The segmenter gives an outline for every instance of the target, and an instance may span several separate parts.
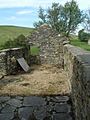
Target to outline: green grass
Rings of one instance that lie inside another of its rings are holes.
[[[70,41],[72,45],[77,46],[84,49],[88,51],[90,51],[90,44],[89,46],[87,42],[81,42],[76,36],[74,39],[73,37]]]
[[[13,39],[17,37],[21,34],[25,35],[26,36],[32,34],[30,33],[34,31],[34,29],[32,28],[21,27],[15,26],[0,26],[0,49],[3,49],[3,47],[2,47],[5,43],[7,41],[10,39]],[[71,43],[72,45],[80,47],[86,50],[90,51],[90,45],[87,45],[89,44],[85,42],[81,42],[77,37],[78,36],[73,36],[71,39]],[[38,55],[39,53],[39,48],[35,46],[31,47],[31,54],[34,55]]]
[[[31,55],[39,55],[39,48],[35,46],[32,46],[30,50],[31,50]]]
[[[31,28],[22,27],[14,26],[0,26],[0,49],[2,49],[2,45],[5,44],[6,41],[10,39],[14,39],[15,38],[21,34],[26,35],[24,36],[30,35],[30,33],[35,29]]]

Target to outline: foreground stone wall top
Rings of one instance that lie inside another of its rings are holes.
[[[63,48],[64,54],[64,68],[67,72],[70,80],[69,83],[71,91],[71,94],[75,110],[75,112],[76,120],[90,120],[90,52],[84,50],[80,48],[67,44],[68,45],[64,45],[64,50]]]

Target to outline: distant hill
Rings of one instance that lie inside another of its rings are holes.
[[[9,26],[5,25],[7,26],[0,26],[0,46],[2,46],[5,42],[6,41],[10,39],[11,39],[15,38],[21,34],[26,35],[24,36],[30,35],[30,33],[35,29],[31,28],[24,27],[14,26]]]

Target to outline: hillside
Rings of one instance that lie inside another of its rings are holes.
[[[12,39],[16,37],[21,34],[22,34],[26,36],[31,33],[34,29],[33,28],[29,28],[16,26],[0,26],[0,48],[5,42],[6,41],[10,39]]]

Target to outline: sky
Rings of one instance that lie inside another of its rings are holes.
[[[0,0],[0,25],[13,25],[18,26],[29,27],[33,27],[33,23],[37,21],[38,21],[38,10],[40,6],[45,9],[48,9],[46,8],[50,7],[53,2],[59,3],[63,5],[68,1],[71,1],[69,0]],[[78,5],[80,6],[78,7],[82,10],[86,10],[90,8],[90,0],[76,0]]]

